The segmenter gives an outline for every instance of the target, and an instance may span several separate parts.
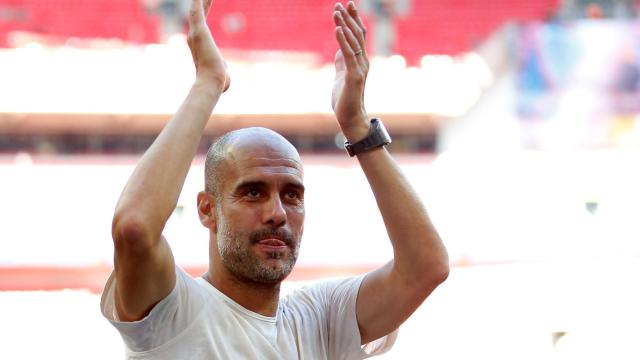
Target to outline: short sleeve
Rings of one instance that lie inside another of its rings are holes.
[[[138,321],[128,322],[119,320],[115,307],[115,298],[116,278],[113,272],[108,280],[101,298],[101,310],[103,315],[120,333],[129,351],[138,352],[151,350],[160,346],[174,338],[184,331],[191,322],[203,308],[206,300],[199,286],[184,270],[176,265],[176,283],[171,292],[154,307],[146,317]]]
[[[393,346],[398,334],[398,329],[379,339],[361,346],[361,339],[356,316],[356,302],[360,286],[364,276],[323,281],[310,287],[315,294],[324,304],[326,312],[328,339],[328,353],[330,359],[362,359],[385,353]]]

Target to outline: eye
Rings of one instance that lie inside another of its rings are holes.
[[[296,199],[298,198],[298,194],[292,191],[287,191],[285,195],[288,199]]]
[[[284,195],[285,199],[289,201],[295,202],[299,202],[302,201],[302,195],[299,191],[293,190],[287,190]]]
[[[256,187],[252,187],[246,190],[248,191],[245,192],[245,196],[251,199],[256,199],[260,197],[261,193],[260,189],[259,189]]]

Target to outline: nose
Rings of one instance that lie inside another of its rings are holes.
[[[274,194],[269,201],[265,204],[264,217],[264,222],[269,225],[277,228],[283,226],[286,222],[286,211],[280,198],[279,194]]]

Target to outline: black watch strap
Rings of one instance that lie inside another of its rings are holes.
[[[353,144],[347,141],[345,143],[345,148],[348,154],[352,157],[365,152],[384,146],[391,143],[391,139],[381,120],[377,118],[372,118],[370,124],[369,133],[365,138]]]

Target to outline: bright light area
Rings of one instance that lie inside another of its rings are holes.
[[[193,81],[194,73],[189,51],[183,36],[176,36],[165,44],[153,44],[127,48],[107,47],[99,49],[81,49],[70,47],[49,48],[37,43],[30,43],[19,49],[0,49],[0,112],[13,113],[96,113],[119,114],[173,114]],[[448,116],[460,116],[477,102],[481,93],[492,81],[491,72],[480,56],[472,52],[457,58],[446,56],[424,56],[420,67],[408,67],[404,58],[398,55],[387,58],[372,58],[366,98],[367,108],[372,113],[421,113]],[[333,63],[322,65],[302,54],[271,56],[266,52],[258,57],[244,59],[232,56],[227,59],[233,85],[215,109],[217,114],[263,114],[328,113],[332,112],[329,99],[334,81]]]
[[[434,161],[422,156],[398,156],[401,166],[423,201],[449,249],[451,261],[455,263],[495,263],[521,261],[562,261],[567,259],[640,258],[640,223],[636,220],[640,210],[640,150],[553,152],[513,151],[487,155],[445,153]],[[0,265],[20,264],[78,266],[111,264],[112,248],[110,233],[112,213],[119,194],[135,164],[135,158],[67,158],[48,164],[41,158],[31,159],[26,153],[0,160],[0,198],[4,199],[0,212],[0,239],[11,239],[0,243]],[[392,255],[383,224],[367,182],[356,162],[347,159],[307,155],[305,171],[307,215],[303,245],[299,261],[305,265],[365,265],[385,263]],[[178,205],[183,209],[172,217],[165,232],[180,263],[193,265],[206,265],[207,232],[199,223],[196,211],[196,195],[203,187],[203,164],[198,161],[189,172]],[[359,204],[357,213],[347,204]]]

